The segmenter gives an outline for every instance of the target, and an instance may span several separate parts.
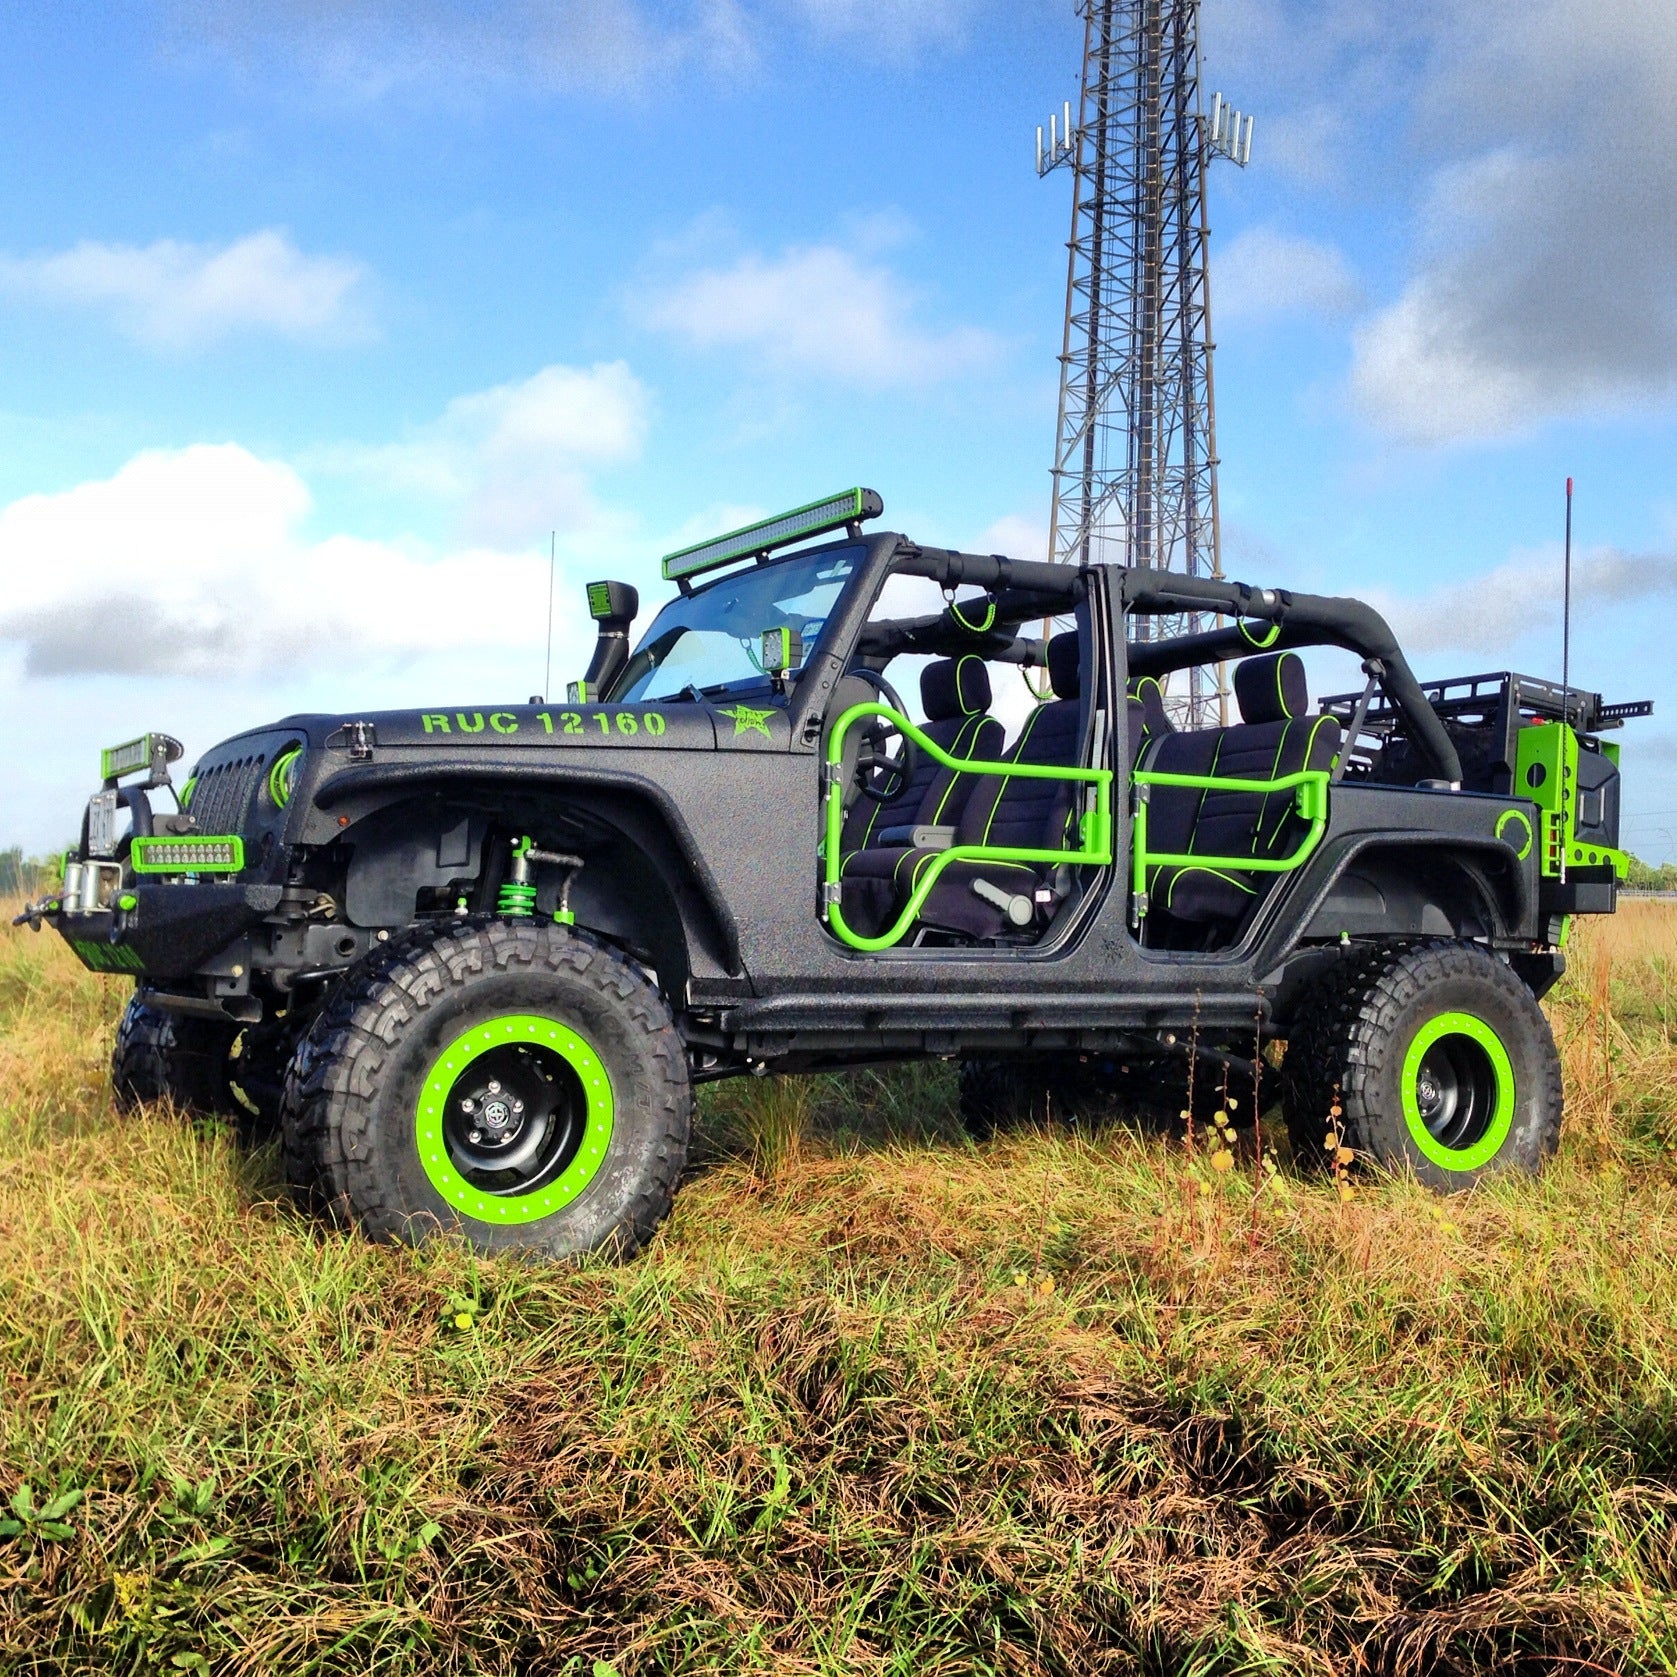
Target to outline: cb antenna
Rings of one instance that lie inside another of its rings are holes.
[[[550,555],[545,668],[543,690],[544,703],[551,690],[551,671],[556,558],[556,530],[550,533]]]
[[[1574,479],[1567,477],[1566,484],[1565,527],[1563,572],[1563,716],[1569,722],[1570,599],[1571,595],[1573,531]]]
[[[1566,482],[1565,529],[1563,571],[1563,640],[1562,697],[1563,725],[1571,728],[1569,669],[1570,641],[1570,610],[1572,566],[1574,482],[1569,475]],[[1567,849],[1563,842],[1560,861],[1560,881],[1565,884]],[[1565,759],[1563,755],[1562,762],[1562,786],[1564,798],[1565,778]],[[1568,736],[1562,734],[1563,749]]]

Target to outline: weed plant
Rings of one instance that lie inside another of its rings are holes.
[[[109,1108],[105,1056],[125,986],[83,973],[52,936],[0,935],[0,1671],[46,1673],[914,1674],[1672,1672],[1677,1669],[1677,1051],[1677,907],[1647,902],[1579,935],[1554,1005],[1570,1104],[1560,1157],[1546,1175],[1442,1201],[1408,1182],[1301,1178],[1278,1131],[1181,1139],[1071,1122],[973,1147],[955,1119],[952,1067],[912,1067],[794,1083],[741,1081],[705,1091],[695,1167],[665,1231],[632,1265],[555,1268],[477,1259],[453,1242],[408,1252],[321,1230],[284,1205],[271,1152],[241,1153],[225,1130],[159,1109],[120,1119]]]

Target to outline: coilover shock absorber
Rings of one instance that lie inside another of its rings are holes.
[[[513,841],[507,876],[500,888],[497,901],[497,914],[511,918],[528,918],[534,914],[538,891],[531,877],[530,854],[535,845],[531,836],[523,835]]]
[[[558,904],[553,917],[559,924],[572,925],[575,919],[569,905],[570,891],[576,874],[584,865],[583,858],[576,855],[536,849],[533,838],[525,834],[513,841],[509,862],[508,874],[498,893],[497,914],[510,918],[528,918],[534,915],[538,891],[531,875],[533,864],[543,863],[564,867],[566,871],[561,881]]]

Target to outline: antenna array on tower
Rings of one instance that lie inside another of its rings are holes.
[[[1078,0],[1086,28],[1082,93],[1075,129],[1068,104],[1036,143],[1039,174],[1069,167],[1075,179],[1064,331],[1058,433],[1054,460],[1050,558],[1062,562],[1109,561],[1221,577],[1205,187],[1205,167],[1214,155],[1247,164],[1253,125],[1216,95],[1209,121],[1199,103],[1198,0]],[[1214,725],[1224,705],[1221,684],[1194,670],[1185,691],[1168,696],[1181,725]],[[1159,634],[1190,632],[1200,625],[1188,619],[1153,625]]]

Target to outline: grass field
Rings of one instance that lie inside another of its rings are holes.
[[[1547,1175],[1444,1202],[1401,1182],[1337,1190],[1264,1163],[1247,1146],[1226,1174],[1180,1143],[1065,1128],[972,1147],[951,1120],[948,1070],[721,1088],[706,1099],[698,1159],[665,1232],[633,1265],[559,1270],[477,1261],[455,1246],[380,1250],[308,1225],[281,1204],[273,1159],[161,1111],[119,1121],[109,1109],[104,1060],[124,986],[81,973],[54,937],[0,933],[0,1494],[0,1670],[7,1672],[797,1673],[1677,1672],[1677,905],[1641,902],[1580,936],[1554,1010],[1569,1079],[1562,1154]]]

